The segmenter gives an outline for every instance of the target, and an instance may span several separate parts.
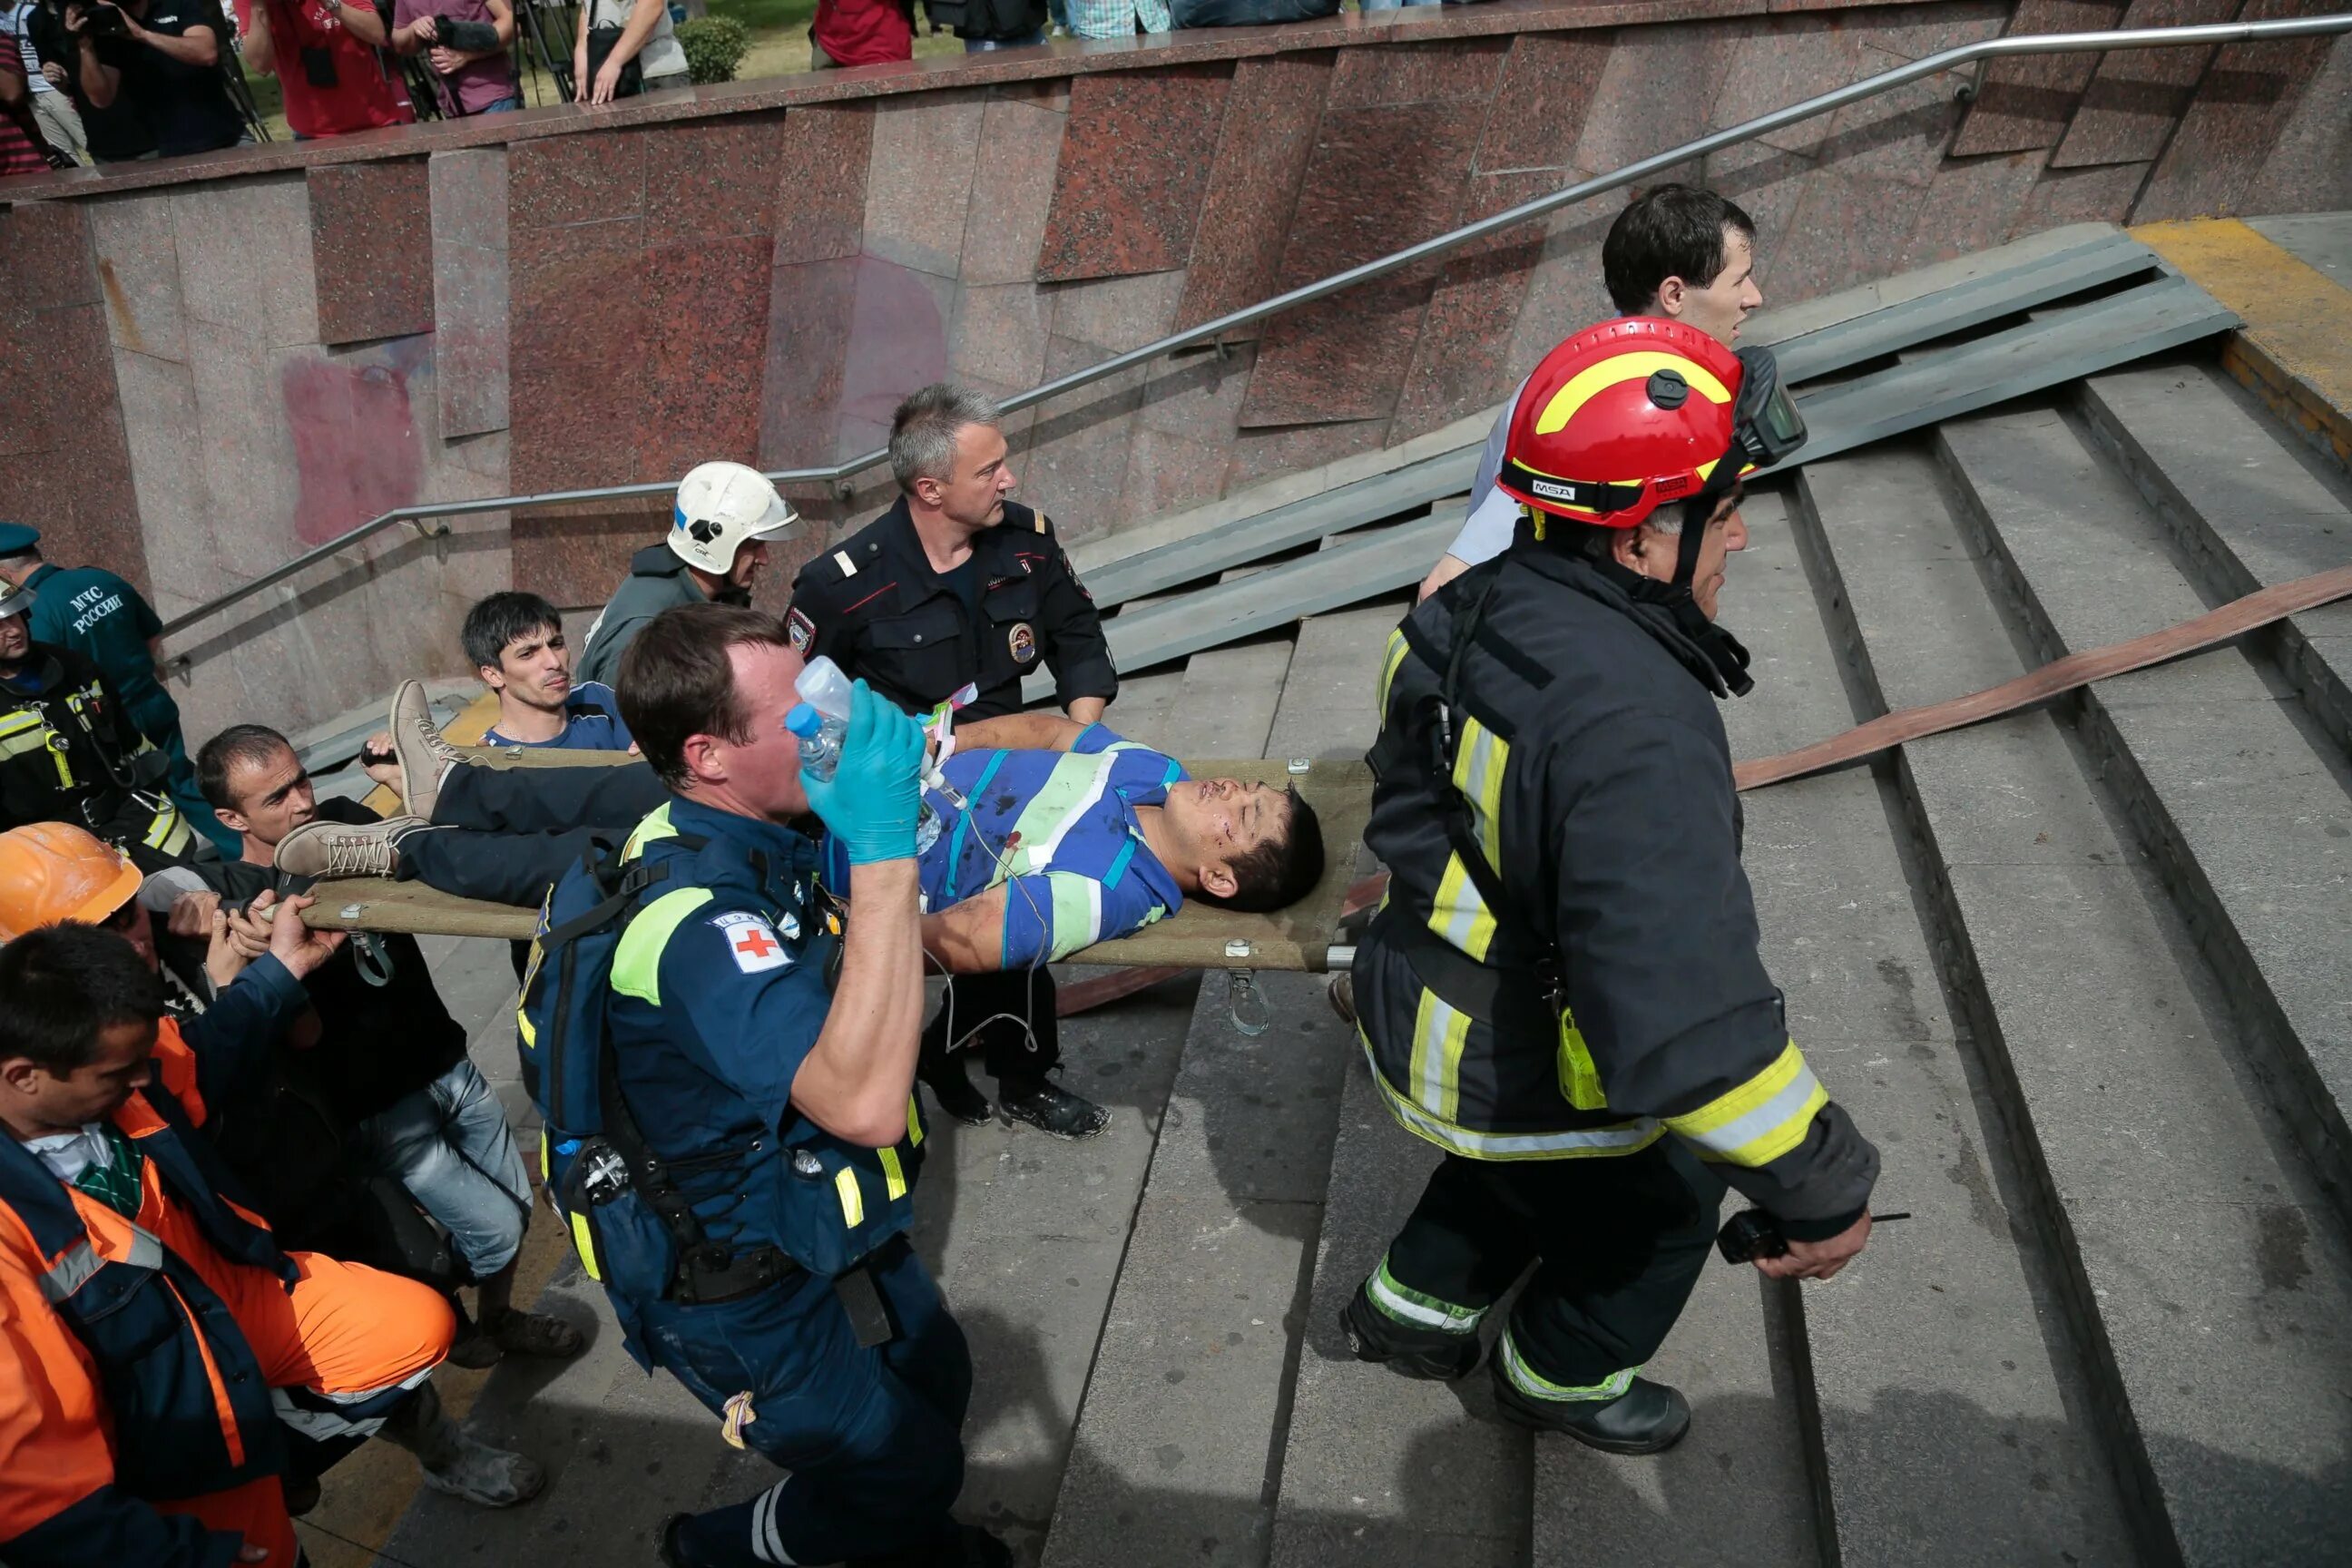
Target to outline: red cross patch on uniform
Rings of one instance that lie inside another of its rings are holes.
[[[710,922],[727,937],[730,954],[740,973],[754,973],[786,966],[793,960],[768,921],[755,912],[739,910],[719,915]]]

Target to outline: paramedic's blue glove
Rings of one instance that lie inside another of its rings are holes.
[[[914,857],[920,801],[919,776],[924,762],[926,737],[923,726],[860,680],[854,685],[851,715],[835,775],[829,783],[803,775],[803,784],[813,809],[842,842],[852,865]]]

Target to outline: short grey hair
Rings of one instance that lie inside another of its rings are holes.
[[[910,494],[919,478],[946,482],[952,478],[957,437],[963,428],[972,426],[1001,426],[1002,415],[991,398],[951,383],[940,383],[919,389],[902,401],[894,413],[888,454],[894,477],[902,491]]]

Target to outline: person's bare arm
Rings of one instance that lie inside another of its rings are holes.
[[[1468,569],[1470,563],[1448,552],[1423,580],[1417,592],[1416,602],[1425,600],[1452,580]]]
[[[666,0],[636,0],[629,18],[614,46],[598,71],[588,99],[589,103],[599,105],[612,101],[616,92],[622,68],[630,61],[637,58],[663,14]],[[584,58],[584,35],[582,50]]]
[[[334,12],[335,16],[354,37],[373,47],[385,47],[389,40],[389,32],[381,15],[370,0],[345,0]]]
[[[1068,751],[1091,721],[1050,712],[1022,712],[956,723],[953,733],[960,750],[1031,750]]]
[[[791,1083],[790,1099],[799,1110],[833,1134],[863,1146],[886,1147],[904,1137],[924,1008],[917,860],[899,858],[852,867],[849,894],[856,917],[846,925],[841,972],[824,1023]]]
[[[1086,697],[1072,700],[1067,708],[1068,718],[1082,728],[1099,721],[1108,706],[1108,700],[1100,697]]]
[[[77,53],[77,67],[83,91],[92,108],[104,109],[112,106],[120,88],[120,71],[101,62],[95,40],[87,30],[87,11],[82,5],[68,5],[64,25],[72,37]]]
[[[394,29],[387,47],[394,52],[405,56],[415,56],[437,41],[437,20],[429,14]]]
[[[202,68],[214,68],[219,61],[219,42],[215,32],[208,26],[193,26],[177,36],[151,32],[125,11],[123,16],[129,36],[135,41],[183,64]]]
[[[269,26],[266,0],[249,0],[249,9],[246,26],[240,40],[240,59],[245,66],[262,74],[275,74],[274,37]]]
[[[922,943],[926,952],[950,973],[993,973],[1003,968],[1003,941],[1006,892],[1003,885],[942,910],[921,918]]]

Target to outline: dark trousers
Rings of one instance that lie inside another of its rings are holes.
[[[803,1275],[738,1301],[701,1307],[661,1301],[644,1304],[639,1317],[648,1351],[716,1415],[724,1417],[730,1399],[748,1394],[752,1419],[739,1428],[743,1441],[789,1472],[775,1487],[751,1500],[694,1515],[682,1529],[687,1559],[721,1568],[862,1561],[941,1543],[954,1534],[949,1513],[963,1481],[962,1425],[972,1373],[967,1343],[919,1260],[901,1237],[877,1253],[867,1267],[894,1333],[882,1346],[860,1347],[832,1279]]]
[[[433,829],[411,834],[401,841],[400,875],[453,895],[516,906],[538,906],[551,885],[599,843],[615,844],[670,795],[647,764],[509,769],[464,764],[450,769],[435,806]]]
[[[918,1072],[927,1077],[952,1068],[948,1053],[951,1043],[979,1029],[979,1039],[967,1048],[979,1052],[987,1073],[995,1079],[1041,1077],[1059,1064],[1055,986],[1049,971],[1040,966],[1034,970],[953,975],[950,978],[947,1001],[924,1028]]]
[[[1449,1154],[1433,1173],[1412,1216],[1391,1243],[1383,1268],[1397,1285],[1474,1318],[1498,1300],[1532,1263],[1535,1271],[1514,1306],[1504,1343],[1496,1346],[1497,1370],[1534,1398],[1587,1398],[1653,1356],[1681,1313],[1711,1250],[1724,1184],[1678,1141],[1668,1136],[1633,1156],[1488,1163]],[[1516,1375],[1510,1364],[1515,1355],[1535,1382]]]

